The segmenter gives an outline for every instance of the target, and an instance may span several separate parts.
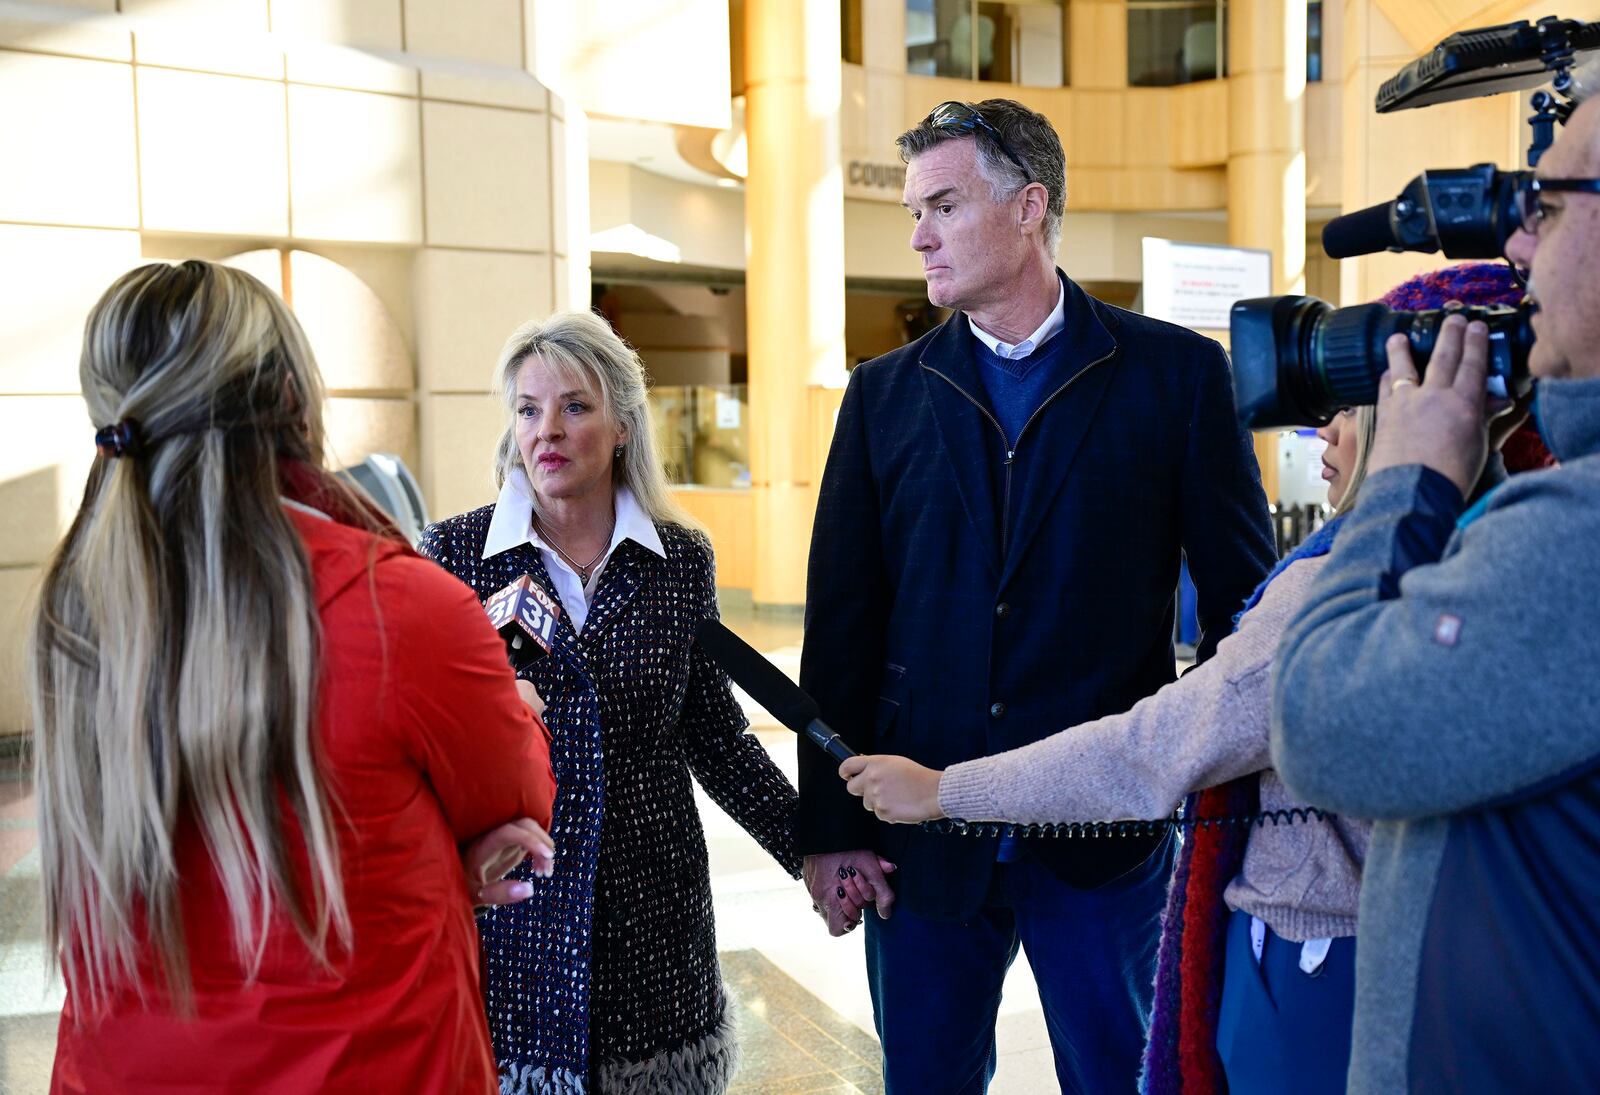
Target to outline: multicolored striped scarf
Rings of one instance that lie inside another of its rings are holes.
[[[1152,1018],[1139,1088],[1143,1095],[1225,1095],[1227,1086],[1216,1044],[1222,986],[1228,913],[1222,894],[1241,869],[1250,829],[1242,826],[1196,827],[1185,838],[1170,886],[1163,916]],[[1252,774],[1188,796],[1184,808],[1185,817],[1206,818],[1255,813],[1259,810],[1259,774]],[[1259,602],[1267,586],[1293,562],[1328,553],[1343,516],[1331,519],[1279,562],[1246,601],[1234,624]]]

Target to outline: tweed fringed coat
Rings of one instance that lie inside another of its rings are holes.
[[[706,843],[694,800],[690,776],[796,878],[800,861],[794,849],[795,791],[752,734],[723,672],[691,643],[696,622],[717,613],[712,552],[704,534],[671,524],[657,526],[666,558],[628,539],[619,544],[603,572],[581,635],[574,632],[564,611],[557,623],[554,650],[522,671],[548,702],[544,717],[552,732],[551,760],[558,784],[552,833],[558,849],[553,878],[520,873],[535,889],[530,900],[481,914],[487,1012],[503,1093],[699,1093],[725,1090],[737,1064],[737,1044],[717,956]],[[538,549],[528,543],[483,559],[493,507],[489,506],[431,525],[417,547],[468,584],[482,601],[526,573],[560,603]]]

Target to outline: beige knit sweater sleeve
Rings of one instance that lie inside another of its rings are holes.
[[[1171,815],[1187,794],[1269,767],[1270,673],[1279,638],[1327,556],[1295,561],[1269,584],[1260,602],[1242,617],[1237,631],[1223,639],[1213,657],[1127,711],[1063,730],[1023,748],[952,766],[941,777],[939,799],[944,813],[955,818],[1033,823],[1123,819],[1157,819]]]

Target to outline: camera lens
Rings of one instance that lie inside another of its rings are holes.
[[[1378,380],[1387,365],[1386,340],[1405,327],[1412,313],[1394,313],[1383,305],[1374,303],[1333,310],[1326,313],[1313,336],[1313,347],[1305,366],[1318,383],[1320,398],[1314,408],[1319,424],[1327,421],[1341,407],[1365,405],[1376,401]]]
[[[1406,333],[1419,374],[1425,369],[1448,311],[1394,312],[1376,303],[1336,309],[1313,297],[1288,296],[1240,301],[1234,305],[1230,319],[1233,371],[1237,408],[1241,421],[1251,429],[1324,424],[1342,407],[1376,403],[1379,379],[1388,367],[1386,341],[1394,333]],[[1531,384],[1526,361],[1532,345],[1531,306],[1457,308],[1468,320],[1482,320],[1489,328],[1489,388],[1492,395],[1524,394]]]

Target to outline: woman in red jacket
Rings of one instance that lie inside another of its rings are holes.
[[[375,511],[322,470],[321,384],[303,334],[280,300],[252,277],[225,267],[197,261],[140,267],[118,280],[93,309],[79,368],[99,450],[79,513],[46,576],[31,658],[46,929],[68,984],[52,1085],[54,1092],[256,1091],[491,1092],[497,1087],[480,995],[473,901],[512,900],[526,892],[490,880],[530,851],[548,871],[552,783],[544,728],[519,697],[501,645],[468,589],[413,553]]]

